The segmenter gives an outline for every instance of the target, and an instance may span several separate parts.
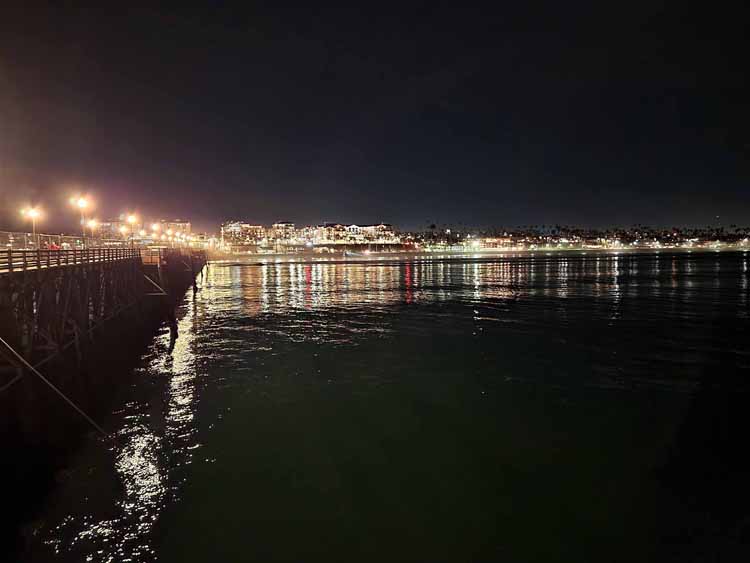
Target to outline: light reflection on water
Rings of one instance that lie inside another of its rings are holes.
[[[166,506],[176,501],[198,447],[199,410],[202,385],[224,385],[223,380],[212,374],[212,363],[233,366],[230,377],[239,377],[251,355],[270,363],[284,360],[278,344],[285,343],[284,351],[292,354],[294,345],[355,346],[370,339],[414,333],[448,333],[471,339],[476,350],[493,349],[500,341],[531,342],[549,356],[566,349],[585,356],[595,385],[625,388],[637,380],[677,387],[693,385],[702,371],[696,360],[705,357],[708,318],[747,318],[748,255],[612,255],[541,256],[501,259],[373,261],[354,263],[330,262],[272,262],[244,265],[212,265],[198,294],[188,296],[179,323],[180,336],[171,354],[167,353],[169,335],[159,335],[144,357],[133,398],[118,409],[112,422],[119,442],[110,457],[94,452],[72,471],[78,482],[68,487],[47,519],[60,522],[47,528],[44,541],[63,560],[112,561],[148,561],[158,558],[152,532]],[[92,465],[97,467],[105,494],[93,501],[84,477]],[[681,381],[670,380],[659,371],[647,369],[654,361],[681,367]],[[671,323],[673,330],[655,330],[655,323]],[[524,379],[524,372],[510,374],[505,380]],[[589,329],[585,339],[569,335]],[[650,329],[647,342],[641,329]],[[677,342],[673,331],[683,331]],[[107,478],[118,484],[107,488]]]
[[[115,496],[105,519],[84,512],[68,514],[53,530],[46,542],[59,555],[85,556],[86,561],[116,562],[152,560],[157,555],[149,537],[165,503],[175,498],[179,483],[170,475],[176,467],[191,463],[192,452],[197,446],[192,438],[195,433],[193,422],[196,405],[195,389],[197,372],[193,348],[195,314],[189,305],[179,323],[179,337],[171,354],[164,353],[169,343],[169,334],[159,335],[149,351],[142,372],[145,376],[165,378],[164,405],[158,400],[128,403],[120,413],[115,444],[109,451],[114,454],[113,470],[121,486],[120,494]],[[96,447],[106,447],[102,442]],[[105,461],[99,456],[98,463]]]

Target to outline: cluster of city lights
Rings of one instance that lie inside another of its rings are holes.
[[[142,239],[148,237],[154,240],[185,243],[194,241],[196,237],[180,232],[175,232],[171,229],[167,229],[164,233],[161,233],[162,225],[155,222],[150,225],[150,232],[142,228],[136,231],[136,226],[139,222],[139,217],[135,214],[131,214],[126,215],[126,221],[129,225],[122,225],[119,229],[120,234],[127,238],[128,234],[132,237],[136,237],[136,235]]]
[[[149,235],[150,239],[172,242],[186,243],[195,241],[197,237],[180,232],[175,232],[171,229],[167,229],[164,233],[161,233],[162,227],[160,223],[155,222],[150,225],[150,232],[143,228],[136,230],[139,220],[138,214],[133,213],[127,213],[126,218],[127,225],[119,226],[119,232],[123,237],[132,239],[136,237],[145,238]],[[93,238],[101,223],[97,218],[87,218],[86,211],[93,209],[93,201],[86,195],[75,195],[69,199],[69,203],[80,215],[81,232],[85,239],[88,230]],[[21,208],[21,215],[32,222],[32,233],[36,236],[36,224],[44,215],[42,209],[36,206]]]

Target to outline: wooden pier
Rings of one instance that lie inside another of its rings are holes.
[[[175,326],[175,307],[207,263],[203,251],[161,248],[145,249],[120,247],[60,250],[12,249],[0,250],[0,442],[7,454],[0,466],[0,482],[4,483],[3,513],[8,520],[31,518],[35,504],[80,439],[94,427],[103,434],[107,433],[96,421],[105,421],[112,401],[121,387],[129,382],[141,355],[164,322]]]
[[[80,362],[97,329],[108,321],[117,322],[116,318],[132,307],[151,309],[172,298],[191,284],[206,262],[203,252],[171,249],[94,248],[81,250],[8,250],[0,253],[0,336],[5,343],[0,342],[0,392],[4,391],[25,373],[15,352],[33,367],[38,368],[71,348]]]

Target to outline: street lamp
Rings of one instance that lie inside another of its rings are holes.
[[[131,246],[134,246],[134,237],[136,233],[135,227],[138,220],[137,214],[131,213],[126,216],[126,220],[129,225],[129,230],[131,234],[130,238]]]
[[[125,239],[127,238],[127,234],[129,231],[128,227],[124,225],[123,225],[119,227],[119,231],[120,233],[123,237]]]
[[[87,197],[83,196],[74,196],[69,200],[71,205],[79,210],[80,214],[80,221],[85,247],[85,228],[86,230],[85,210],[90,206],[90,202]]]
[[[95,230],[98,226],[98,221],[95,219],[90,219],[87,223],[88,228],[91,230],[91,235],[93,239],[95,235]]]
[[[40,217],[41,213],[39,208],[31,208],[21,209],[21,215],[31,220],[32,224],[32,234],[35,245],[38,247],[36,235],[36,219]]]
[[[21,214],[25,217],[29,218],[32,222],[32,232],[35,236],[36,233],[35,228],[36,219],[40,217],[41,213],[39,209],[35,208],[26,208],[21,210]]]
[[[155,223],[151,224],[151,230],[155,232],[156,232],[160,231],[161,227],[159,223]]]

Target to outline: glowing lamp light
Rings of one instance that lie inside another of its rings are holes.
[[[75,196],[69,199],[71,205],[82,210],[89,206],[89,202],[87,198],[83,196]]]
[[[31,208],[21,209],[21,215],[31,220],[32,226],[32,233],[36,236],[36,223],[37,219],[41,216],[41,212],[38,208]]]
[[[142,229],[139,231],[139,235],[142,237],[144,237],[146,235],[146,231]]]
[[[153,223],[151,226],[151,230],[155,232],[157,232],[160,230],[161,226],[157,223]]]
[[[119,232],[124,235],[129,232],[129,228],[123,225],[119,228]]]
[[[92,219],[87,222],[87,226],[91,229],[93,230],[94,229],[98,226],[98,224],[97,220],[93,219]]]
[[[127,222],[132,225],[136,223],[137,221],[137,217],[135,214],[131,214],[127,216]]]

